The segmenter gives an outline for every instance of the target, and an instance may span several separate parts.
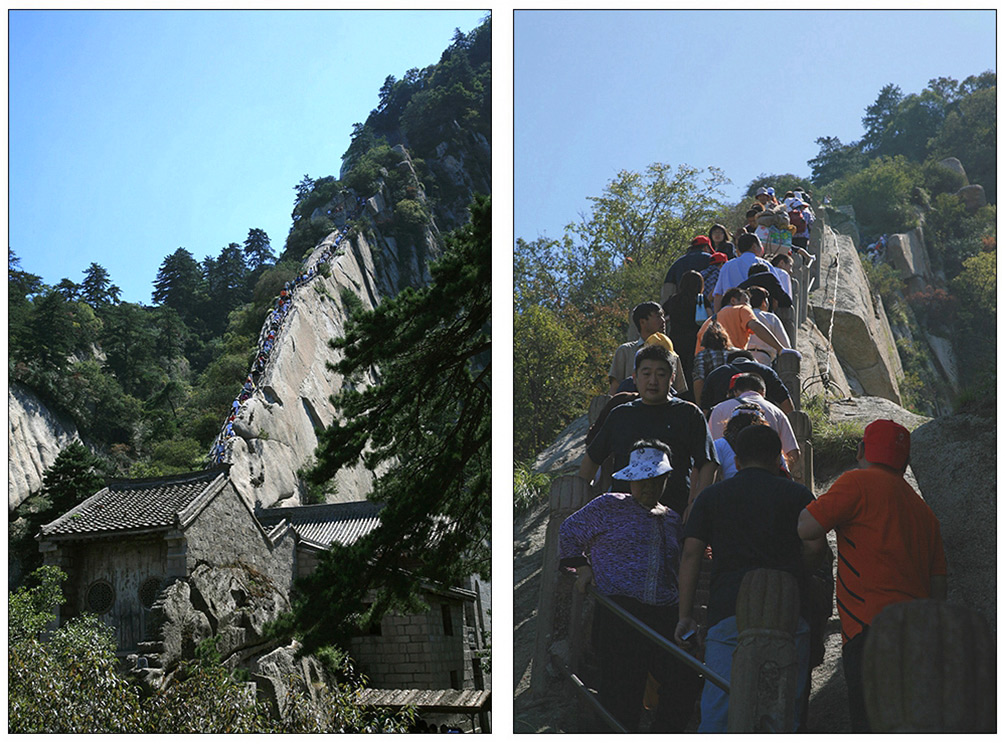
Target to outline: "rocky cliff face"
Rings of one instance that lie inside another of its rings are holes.
[[[811,293],[808,315],[826,337],[832,322],[832,310],[834,306],[834,325],[831,335],[833,348],[844,369],[850,387],[855,394],[882,397],[901,404],[898,380],[903,374],[893,334],[880,298],[873,296],[852,239],[825,226],[821,234],[818,289]]]
[[[52,465],[61,450],[79,436],[75,425],[52,412],[27,389],[13,382],[8,392],[8,508],[11,512],[32,493],[41,487],[43,471]]]

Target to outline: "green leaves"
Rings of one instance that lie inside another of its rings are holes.
[[[341,633],[352,633],[352,618],[363,611],[363,597],[372,588],[377,597],[372,613],[378,617],[390,607],[410,607],[424,579],[452,586],[473,573],[489,574],[491,438],[490,283],[491,199],[479,196],[471,207],[472,222],[447,237],[444,255],[431,267],[432,283],[422,289],[407,288],[370,311],[355,310],[346,326],[344,336],[333,343],[344,356],[332,367],[345,377],[375,371],[377,382],[360,390],[347,389],[332,399],[339,411],[338,419],[320,436],[316,466],[307,478],[320,485],[342,468],[360,461],[381,474],[368,498],[383,503],[380,527],[350,547],[333,547],[313,575],[302,582],[292,623],[309,649],[325,645]]]

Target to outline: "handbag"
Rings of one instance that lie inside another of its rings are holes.
[[[704,295],[700,292],[697,296],[695,314],[695,323],[700,326],[708,319],[709,315],[705,303]]]

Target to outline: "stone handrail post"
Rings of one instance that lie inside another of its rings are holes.
[[[559,528],[563,520],[592,499],[587,481],[572,475],[563,475],[552,481],[549,500],[550,511],[543,551],[543,563],[536,626],[536,639],[531,678],[531,690],[534,695],[541,695],[547,692],[549,685],[549,678],[546,667],[550,659],[553,642],[569,638],[568,629],[570,622],[572,581],[560,581],[558,546]]]
[[[979,611],[928,599],[903,602],[888,606],[873,619],[863,651],[863,688],[868,719],[874,733],[991,733],[996,731],[996,656],[995,643],[988,623]]]
[[[790,732],[795,719],[795,698],[797,686],[798,667],[795,636],[799,613],[799,592],[796,578],[787,572],[760,568],[747,573],[743,579],[737,601],[736,615],[738,638],[732,661],[727,731],[733,733]]]

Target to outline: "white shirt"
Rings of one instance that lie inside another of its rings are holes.
[[[711,436],[714,440],[722,438],[727,424],[735,408],[742,403],[754,403],[758,405],[770,426],[774,429],[781,439],[783,454],[794,450],[799,451],[799,447],[787,416],[776,406],[758,394],[752,391],[744,391],[735,398],[728,399],[716,405],[711,412],[708,424]]]
[[[720,271],[713,294],[722,295],[728,290],[737,286],[749,277],[749,268],[756,263],[763,264],[771,270],[771,264],[757,256],[753,252],[749,251],[724,263]]]

